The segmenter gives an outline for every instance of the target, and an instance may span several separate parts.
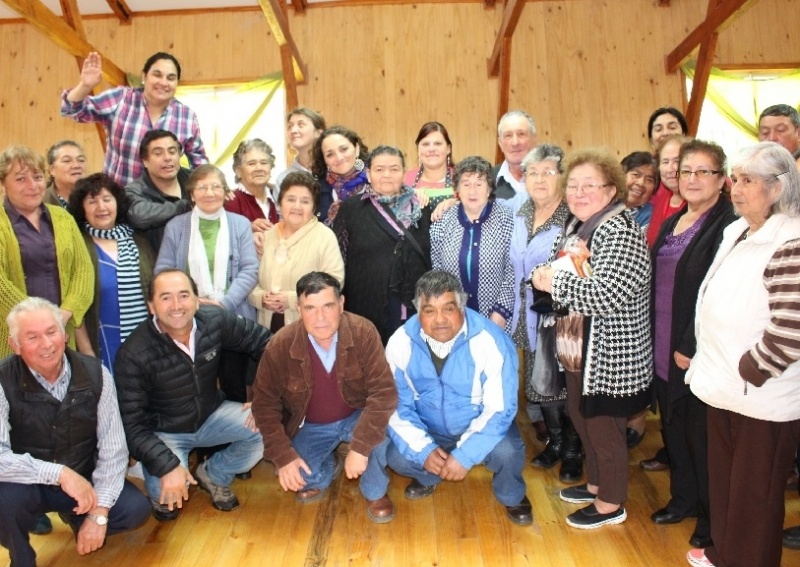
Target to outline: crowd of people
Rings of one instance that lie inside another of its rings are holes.
[[[305,107],[290,111],[285,130],[296,159],[278,175],[271,147],[257,137],[243,141],[233,155],[234,188],[228,186],[224,172],[208,163],[195,114],[173,97],[182,69],[173,55],[157,52],[143,65],[141,86],[90,94],[101,78],[101,58],[89,54],[77,85],[61,95],[61,116],[103,123],[109,136],[103,171],[89,174],[81,145],[67,140],[54,143],[45,157],[22,145],[0,153],[0,298],[3,359],[0,364],[0,538],[16,567],[36,565],[28,534],[51,531],[50,511],[74,529],[79,555],[97,551],[111,534],[137,528],[151,515],[161,522],[177,520],[194,483],[209,494],[214,508],[228,512],[240,506],[232,487],[263,458],[275,465],[279,484],[302,504],[320,500],[339,473],[359,481],[368,517],[375,523],[391,522],[396,512],[388,493],[389,470],[410,479],[403,495],[412,500],[429,497],[441,481],[460,481],[478,464],[492,472],[492,492],[511,523],[529,526],[535,517],[523,477],[526,450],[517,422],[520,383],[531,428],[545,445],[529,463],[536,468],[560,466],[561,500],[581,506],[564,519],[574,529],[593,529],[627,520],[628,451],[642,442],[648,412],[658,407],[664,448],[639,464],[645,471],[670,470],[670,499],[650,517],[657,525],[697,518],[686,559],[690,565],[779,567],[783,545],[800,550],[800,527],[783,530],[785,491],[800,444],[800,117],[791,105],[769,106],[760,117],[758,142],[730,161],[717,143],[689,138],[685,117],[671,106],[656,110],[647,123],[650,151],[634,151],[621,160],[605,149],[571,151],[539,141],[532,116],[511,110],[499,120],[497,141],[505,159],[497,167],[478,155],[456,161],[447,127],[437,121],[423,124],[416,139],[419,166],[409,169],[403,152],[391,144],[368,147],[357,133]],[[126,478],[130,459],[142,465],[143,493]],[[190,472],[190,454],[197,449],[197,467]]]

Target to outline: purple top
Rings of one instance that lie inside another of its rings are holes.
[[[671,345],[671,335],[673,296],[676,271],[677,265],[684,252],[709,215],[709,211],[705,211],[687,230],[677,235],[667,234],[656,255],[655,270],[657,276],[655,280],[654,309],[654,367],[656,376],[662,380],[667,381],[669,377],[669,366],[672,358]]]
[[[27,218],[17,211],[6,198],[4,202],[4,206],[19,245],[22,265],[25,276],[25,293],[30,297],[39,297],[49,300],[57,306],[61,306],[61,292],[57,261],[53,227],[49,212],[45,205],[41,205],[40,230],[36,229]]]

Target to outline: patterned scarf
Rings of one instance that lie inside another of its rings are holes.
[[[148,313],[144,298],[139,269],[140,262],[138,249],[132,238],[133,229],[127,225],[120,224],[109,230],[97,229],[84,222],[84,230],[94,238],[117,241],[118,252],[117,256],[117,282],[120,316],[120,337],[123,341],[140,322],[146,318]]]
[[[374,191],[372,187],[368,185],[364,193],[364,198],[369,198],[378,203],[383,204],[387,204],[398,221],[401,222],[406,229],[412,225],[416,226],[417,221],[421,218],[421,210],[414,191],[411,187],[403,186],[398,194],[389,196],[383,196]]]
[[[354,169],[350,174],[340,175],[329,171],[326,178],[338,200],[343,201],[351,196],[360,192],[363,186],[368,183],[366,170],[359,171]]]

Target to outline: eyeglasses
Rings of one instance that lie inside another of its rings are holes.
[[[535,180],[538,179],[544,179],[558,175],[557,171],[550,169],[541,171],[535,170],[526,170],[525,176]]]
[[[225,187],[223,185],[216,183],[218,184],[204,185],[195,187],[194,191],[200,193],[205,193],[209,192],[216,193],[220,193],[224,192]]]
[[[705,179],[717,174],[723,173],[719,170],[699,169],[695,171],[687,170],[680,170],[679,173],[680,178],[686,180],[691,179],[692,173],[699,179]]]
[[[572,185],[566,185],[566,192],[569,194],[576,194],[580,190],[582,190],[584,194],[589,194],[596,193],[599,189],[611,186],[612,185],[607,183],[605,184],[594,184]]]

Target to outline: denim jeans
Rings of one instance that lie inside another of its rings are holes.
[[[85,515],[76,516],[73,512],[77,502],[58,486],[35,484],[28,485],[0,482],[0,545],[8,549],[12,565],[22,567],[33,567],[35,563],[35,552],[29,542],[28,530],[32,528],[37,517],[47,512],[60,512],[68,519],[73,530],[77,531],[86,519]],[[115,504],[110,508],[106,535],[118,533],[135,529],[144,524],[149,517],[151,507],[146,497],[130,482],[125,481],[121,492]]]
[[[330,424],[316,424],[305,422],[292,440],[292,447],[311,469],[310,475],[301,470],[302,475],[307,482],[303,490],[316,489],[325,490],[332,483],[335,466],[334,451],[341,442],[350,442],[358,420],[362,412],[358,410],[348,417]],[[373,448],[368,457],[367,468],[360,478],[359,486],[363,496],[369,500],[378,500],[386,494],[389,482],[389,477],[386,470],[386,452],[389,442],[386,436],[381,443]]]
[[[243,404],[226,400],[207,419],[195,433],[175,433],[155,432],[156,436],[179,458],[182,466],[188,469],[188,456],[191,450],[197,447],[210,447],[230,443],[228,447],[215,453],[206,463],[206,470],[213,483],[222,486],[229,486],[237,473],[248,471],[259,462],[263,454],[263,441],[260,433],[252,431],[245,427],[245,421],[250,411],[242,411]],[[154,476],[143,466],[145,487],[151,499],[158,501],[161,493],[160,477]]]
[[[496,499],[505,506],[514,506],[519,504],[525,496],[526,488],[522,475],[525,464],[525,447],[515,422],[512,423],[506,435],[486,457],[482,464],[493,472],[492,487]],[[425,486],[435,485],[443,481],[440,477],[427,471],[420,465],[415,462],[408,460],[401,454],[394,444],[390,443],[387,453],[387,461],[390,468],[400,475],[413,478]],[[460,437],[454,437],[439,435],[429,431],[436,444],[444,450],[449,453],[455,448]]]

